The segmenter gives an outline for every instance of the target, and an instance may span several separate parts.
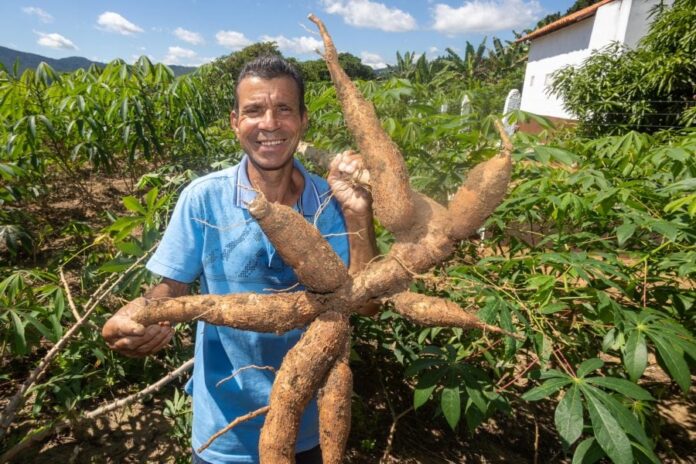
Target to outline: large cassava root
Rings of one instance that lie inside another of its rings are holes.
[[[319,393],[321,446],[325,463],[337,463],[341,461],[349,429],[351,381],[348,357],[350,342],[349,314],[369,302],[392,302],[396,311],[416,323],[428,326],[451,326],[510,336],[515,335],[483,323],[473,314],[446,300],[407,292],[408,286],[414,278],[447,259],[458,241],[468,237],[479,228],[503,198],[510,178],[512,146],[500,124],[496,125],[503,141],[503,147],[498,155],[474,168],[447,208],[411,189],[403,159],[396,146],[383,131],[372,105],[366,101],[338,64],[336,49],[322,22],[310,14],[310,19],[319,27],[325,46],[325,57],[347,124],[370,172],[370,184],[377,218],[397,239],[390,252],[380,260],[371,263],[360,273],[352,277],[316,228],[289,207],[268,203],[261,194],[250,205],[250,211],[285,262],[293,268],[304,291],[267,294],[208,295],[152,300],[135,318],[144,325],[162,321],[204,320],[210,323],[263,332],[284,332],[294,328],[309,326],[304,335],[285,357],[272,388],[268,409],[256,414],[266,413],[259,449],[262,464],[294,463],[295,445],[301,414],[315,393]]]

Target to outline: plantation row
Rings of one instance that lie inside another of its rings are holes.
[[[604,455],[616,462],[658,462],[657,453],[667,453],[660,440],[656,402],[689,392],[696,347],[693,335],[696,263],[696,155],[696,132],[688,130],[645,134],[634,132],[588,140],[569,130],[557,131],[540,119],[547,129],[539,136],[516,134],[512,185],[506,199],[486,225],[484,239],[462,243],[452,260],[415,286],[418,291],[479,308],[482,320],[520,335],[520,340],[455,329],[417,329],[393,312],[385,311],[379,319],[355,319],[355,345],[369,346],[373,356],[398,363],[413,389],[413,408],[432,408],[437,421],[445,420],[453,429],[474,429],[492,416],[529,401],[554,400],[556,431],[567,451],[580,463]],[[132,360],[112,354],[97,332],[110,313],[154,281],[142,265],[161,235],[180,188],[197,175],[233,164],[242,154],[227,127],[233,80],[208,80],[210,69],[176,79],[168,68],[142,59],[132,66],[116,60],[103,68],[58,75],[44,64],[19,76],[0,71],[0,203],[2,377],[13,394],[35,365],[88,308],[95,307],[89,321],[56,356],[45,375],[27,392],[28,405],[19,411],[4,445],[6,450],[41,428],[111,400],[115,391],[130,393],[150,384],[191,357],[190,326],[180,324],[172,347],[152,359]],[[444,102],[457,109],[463,95],[438,84],[395,77],[382,81],[360,82],[359,87],[376,108],[384,127],[405,155],[415,189],[445,201],[473,165],[499,151],[492,125],[490,96],[483,90],[473,96],[473,112],[467,116],[439,112]],[[352,145],[330,83],[311,83],[306,96],[311,123],[305,140],[334,153]],[[88,219],[74,217],[49,224],[57,200],[81,199],[88,208],[95,178],[125,178],[130,191]],[[176,391],[165,407],[176,423],[173,436],[188,450],[188,400]],[[677,386],[656,388],[645,379],[646,366],[658,363]],[[381,252],[387,251],[393,239],[378,227]],[[513,121],[534,117],[517,111],[509,116]]]

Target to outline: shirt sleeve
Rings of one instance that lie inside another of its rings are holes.
[[[200,201],[190,187],[183,190],[177,202],[168,225],[157,249],[146,265],[148,270],[163,277],[185,283],[191,283],[199,277],[202,271],[202,259],[204,236],[205,211]]]

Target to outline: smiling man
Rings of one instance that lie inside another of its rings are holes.
[[[110,347],[128,356],[145,356],[164,348],[172,337],[172,329],[168,323],[144,327],[130,320],[133,312],[147,305],[149,299],[187,295],[191,283],[199,279],[201,293],[220,294],[298,290],[296,275],[282,260],[246,208],[260,190],[270,201],[291,206],[316,226],[353,273],[359,271],[376,254],[370,195],[349,181],[350,176],[363,165],[359,155],[345,151],[332,162],[327,182],[308,172],[293,156],[308,124],[308,117],[304,103],[304,83],[298,71],[283,59],[275,56],[264,56],[250,62],[243,68],[237,81],[235,105],[230,117],[231,125],[246,154],[238,165],[197,179],[182,192],[160,244],[147,265],[148,269],[164,278],[162,282],[122,308],[108,320],[103,329],[103,335]],[[271,366],[278,369],[286,353],[301,337],[303,330],[294,330],[280,335],[245,331],[198,321],[196,331],[194,372],[185,389],[193,398],[192,446],[196,449],[235,418],[266,405],[274,377],[269,370],[240,369],[249,366]],[[258,443],[263,416],[242,424],[220,437],[199,455],[193,454],[193,463],[258,463]],[[321,463],[319,444],[317,406],[314,400],[307,408],[301,422],[297,445],[296,463]],[[238,370],[238,376],[220,383]],[[369,307],[364,310],[368,315],[377,308]]]

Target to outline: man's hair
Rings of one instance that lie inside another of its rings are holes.
[[[240,72],[236,82],[235,89],[234,110],[238,112],[239,106],[238,87],[244,78],[251,77],[258,77],[264,79],[270,79],[282,77],[289,77],[294,81],[298,89],[299,104],[300,114],[304,114],[306,110],[304,99],[305,87],[303,77],[296,67],[281,57],[276,55],[262,55],[244,64]]]

